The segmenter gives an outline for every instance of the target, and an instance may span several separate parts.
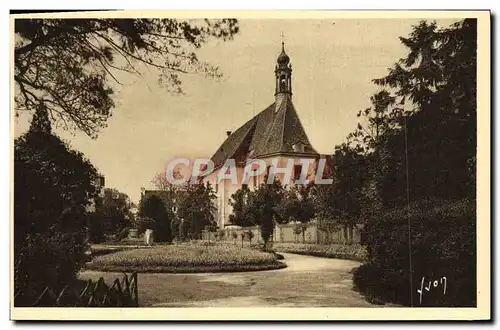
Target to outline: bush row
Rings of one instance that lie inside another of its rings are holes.
[[[325,245],[312,244],[294,243],[273,243],[273,249],[277,252],[292,253],[297,254],[315,256],[320,257],[333,258],[353,260],[362,262],[367,260],[367,252],[365,247],[359,244],[343,245],[339,244]]]

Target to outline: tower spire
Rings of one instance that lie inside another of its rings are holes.
[[[286,52],[285,51],[284,48],[284,41],[285,37],[283,31],[281,31],[281,37],[282,49],[282,53]]]
[[[282,39],[282,49],[277,59],[277,62],[275,70],[276,86],[275,93],[276,101],[276,105],[278,108],[282,101],[286,95],[292,96],[292,92],[291,79],[292,69],[289,56],[286,53],[284,47],[284,42]],[[284,38],[283,32],[281,37]]]

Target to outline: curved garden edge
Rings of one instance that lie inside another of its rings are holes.
[[[266,264],[233,265],[207,266],[185,266],[181,267],[167,266],[143,266],[136,267],[130,266],[116,265],[96,266],[89,264],[84,265],[83,269],[88,270],[106,272],[126,272],[149,273],[181,273],[185,274],[192,273],[213,273],[236,272],[243,272],[262,271],[282,269],[288,267],[285,263],[277,261],[272,263]]]
[[[361,262],[366,262],[366,260],[362,258],[359,258],[349,255],[338,254],[334,255],[327,255],[321,252],[317,252],[311,251],[312,252],[296,251],[278,251],[280,252],[293,254],[309,256],[325,258],[330,259],[336,259],[349,260]]]
[[[358,244],[346,245],[338,244],[324,245],[297,243],[275,243],[273,246],[273,250],[279,253],[288,253],[300,255],[312,256],[316,257],[337,259],[357,261],[362,263],[367,262],[368,258],[366,248],[363,246]]]

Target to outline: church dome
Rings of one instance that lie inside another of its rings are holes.
[[[289,56],[285,53],[284,48],[284,43],[282,43],[282,51],[279,55],[277,60],[278,64],[285,65],[289,65],[287,64],[291,61],[290,60]]]

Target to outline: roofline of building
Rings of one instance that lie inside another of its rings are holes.
[[[283,152],[279,151],[281,152],[277,152],[259,155],[260,156],[255,157],[255,159],[260,159],[272,157],[277,156],[285,156],[302,157],[315,158],[319,158],[320,154],[316,152]]]
[[[263,159],[271,157],[279,156],[298,157],[304,157],[317,159],[321,158],[321,154],[317,153],[297,152],[273,152],[275,153],[271,153],[260,155],[251,159]],[[220,169],[224,164],[224,163],[214,167],[214,171]],[[243,162],[239,162],[241,163],[236,163],[237,167],[243,163]],[[247,162],[244,162],[246,166]]]

